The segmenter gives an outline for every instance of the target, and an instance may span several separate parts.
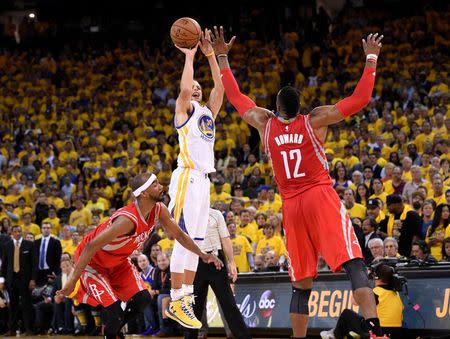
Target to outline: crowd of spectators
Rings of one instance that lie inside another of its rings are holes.
[[[97,331],[101,322],[99,310],[55,296],[55,291],[65,282],[73,267],[71,259],[81,239],[114,211],[132,200],[128,179],[137,173],[154,172],[163,186],[168,186],[178,151],[177,135],[172,123],[184,55],[166,44],[153,51],[145,42],[139,44],[130,40],[113,48],[102,48],[66,46],[57,56],[41,49],[24,52],[3,50],[0,54],[0,214],[2,265],[0,284],[0,331],[51,332]],[[276,94],[281,85],[290,83],[301,89],[303,114],[318,105],[333,104],[352,90],[364,67],[361,37],[376,30],[386,36],[377,71],[377,79],[371,103],[358,115],[330,128],[325,147],[333,184],[350,216],[368,264],[381,258],[406,258],[429,263],[450,260],[450,179],[449,132],[450,128],[449,57],[450,11],[439,13],[429,9],[421,15],[380,22],[383,13],[347,10],[339,17],[340,23],[320,46],[300,40],[296,32],[285,32],[279,41],[261,42],[254,33],[249,40],[236,42],[230,55],[230,63],[242,88],[261,106],[274,108]],[[282,224],[282,207],[269,160],[252,137],[254,133],[227,102],[216,120],[216,172],[211,174],[211,205],[224,213],[233,244],[235,259],[239,272],[284,271],[288,269]],[[167,270],[174,241],[158,227],[147,244],[134,258],[155,300],[155,312],[147,313],[140,329],[170,326],[161,313],[170,280]],[[199,55],[195,75],[207,97],[212,84],[206,60]],[[20,285],[14,280],[19,272],[21,276]],[[20,267],[16,267],[16,255],[20,257]],[[8,313],[13,315],[8,329]],[[320,271],[327,266],[321,261]]]

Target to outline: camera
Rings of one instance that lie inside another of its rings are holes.
[[[370,273],[369,276],[372,279],[382,279],[382,274],[381,269],[384,265],[384,267],[389,267],[391,274],[390,281],[388,286],[391,290],[395,291],[400,292],[404,291],[405,287],[407,288],[407,279],[403,276],[397,273],[396,268],[396,264],[391,261],[387,260],[382,260],[377,262],[370,265],[369,268]]]

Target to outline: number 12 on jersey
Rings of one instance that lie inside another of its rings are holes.
[[[304,177],[306,173],[299,173],[300,167],[301,162],[302,158],[300,149],[294,149],[289,151],[289,156],[287,151],[281,151],[281,154],[283,158],[283,161],[287,179]],[[291,173],[289,165],[289,160],[295,160],[295,165],[294,170],[292,174]]]

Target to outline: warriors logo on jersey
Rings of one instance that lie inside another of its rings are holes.
[[[202,134],[202,138],[208,141],[214,141],[214,123],[213,119],[209,116],[205,114],[198,119],[198,127],[200,131]]]

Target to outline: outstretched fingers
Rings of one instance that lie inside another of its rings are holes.
[[[233,36],[230,40],[228,44],[227,43],[228,49],[232,49],[231,48],[233,45],[236,38],[236,36]]]
[[[214,26],[214,31],[215,37],[216,39],[220,39],[221,37],[220,33],[219,35],[219,29],[218,31],[217,26]]]
[[[376,40],[375,43],[380,47],[382,46],[381,41],[384,37],[384,35],[380,35]]]

